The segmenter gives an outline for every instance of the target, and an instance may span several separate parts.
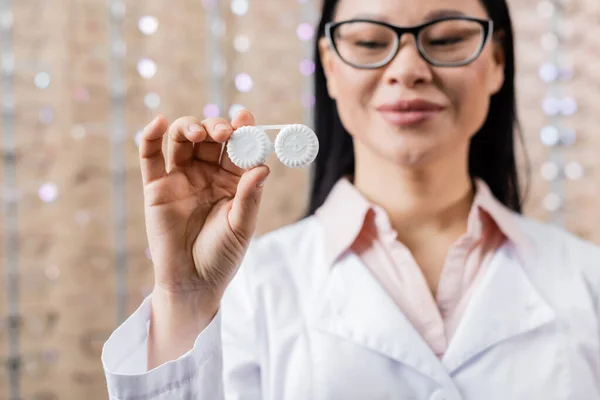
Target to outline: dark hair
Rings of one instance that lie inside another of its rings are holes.
[[[480,178],[490,187],[491,191],[498,200],[509,208],[520,213],[522,208],[517,171],[514,142],[515,134],[522,140],[517,117],[514,79],[515,75],[513,33],[512,25],[506,0],[480,0],[494,23],[496,33],[502,31],[501,39],[505,55],[505,81],[499,92],[492,96],[486,121],[471,140],[469,159],[469,172],[471,176]],[[332,21],[338,0],[324,0],[321,20],[319,24],[314,48],[316,64],[314,86],[316,98],[314,116],[314,127],[320,141],[320,151],[313,165],[310,201],[306,216],[311,215],[321,206],[337,181],[345,175],[354,175],[355,162],[352,138],[344,128],[338,114],[335,101],[329,97],[318,42],[324,34],[326,23]]]

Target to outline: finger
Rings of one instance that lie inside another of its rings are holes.
[[[234,130],[239,128],[243,126],[251,126],[255,125],[255,120],[253,115],[249,111],[244,109],[238,112],[234,117],[231,124]],[[246,171],[238,167],[232,162],[225,148],[221,160],[221,167],[226,170],[230,172],[239,176],[241,176]]]
[[[207,141],[211,140],[220,143],[224,143],[228,140],[231,135],[233,131],[231,124],[222,118],[209,118],[202,121],[201,123],[204,128],[208,134]]]
[[[235,115],[231,123],[233,130],[238,129],[243,126],[255,126],[255,119],[252,113],[245,109],[242,109]]]
[[[166,175],[164,155],[162,149],[163,138],[168,126],[168,122],[164,116],[160,115],[145,127],[142,133],[139,149],[140,163],[142,179],[144,184],[147,184],[158,179]]]
[[[195,144],[194,149],[194,155],[195,159],[201,161],[214,164],[218,164],[220,157],[223,145],[224,144],[216,142],[208,141],[203,141],[205,142]]]
[[[231,124],[222,118],[209,118],[202,121],[201,124],[207,133],[206,139],[201,143],[196,144],[194,148],[194,157],[198,160],[210,163],[218,164],[221,156],[223,145],[230,137],[233,131]]]
[[[238,184],[237,191],[230,211],[228,217],[230,225],[236,236],[249,241],[256,229],[257,218],[263,190],[262,185],[268,176],[270,171],[266,165],[262,165],[247,171],[243,174]]]
[[[169,170],[175,166],[183,166],[188,165],[193,161],[194,153],[194,143],[203,141],[207,138],[207,133],[202,125],[195,117],[188,116],[179,118],[173,123],[169,129],[168,154],[168,162]]]

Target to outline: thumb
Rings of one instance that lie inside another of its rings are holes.
[[[229,224],[236,234],[240,237],[250,239],[256,230],[257,217],[262,195],[262,185],[270,173],[269,169],[266,165],[262,165],[245,172],[240,179],[231,209],[228,214]]]

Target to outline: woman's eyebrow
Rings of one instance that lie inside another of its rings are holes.
[[[454,9],[437,9],[428,13],[424,18],[425,22],[441,18],[447,17],[466,16],[464,12]],[[385,22],[389,22],[389,17],[383,14],[373,13],[360,13],[355,15],[352,19],[371,19],[380,21]]]
[[[428,21],[440,18],[449,17],[465,16],[467,15],[463,12],[455,9],[439,9],[431,12],[427,14],[425,19]]]

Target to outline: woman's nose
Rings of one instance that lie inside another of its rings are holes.
[[[416,39],[412,35],[406,34],[402,37],[396,56],[385,67],[385,78],[388,83],[400,83],[407,87],[413,87],[420,83],[431,82],[432,78],[431,66],[422,58],[418,50]]]

